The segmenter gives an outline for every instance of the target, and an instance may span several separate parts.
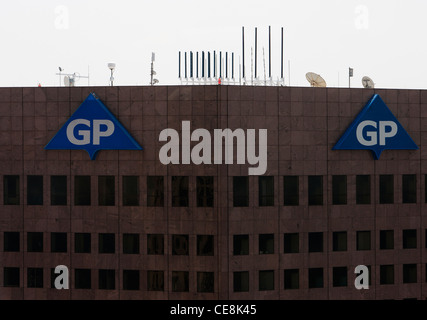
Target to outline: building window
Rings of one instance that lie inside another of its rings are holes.
[[[274,234],[260,234],[259,237],[259,254],[274,254]]]
[[[205,293],[214,292],[214,272],[197,272],[197,292]]]
[[[67,176],[51,176],[51,204],[52,206],[57,205],[67,205]]]
[[[139,290],[140,286],[140,274],[139,270],[123,270],[123,290]]]
[[[20,268],[16,267],[4,267],[3,271],[4,275],[4,287],[19,287],[20,285]]]
[[[309,242],[309,252],[323,252],[323,232],[309,232],[308,238]]]
[[[274,270],[263,270],[259,271],[259,291],[275,290],[274,289]]]
[[[299,253],[299,233],[285,233],[284,236],[284,253]]]
[[[172,255],[188,255],[189,253],[189,236],[187,235],[172,235]]]
[[[115,177],[113,176],[98,176],[98,202],[99,206],[114,206],[115,204]]]
[[[380,192],[380,204],[390,204],[394,203],[394,176],[392,175],[380,175],[379,180],[379,184],[380,184],[379,188]]]
[[[91,234],[89,233],[75,233],[75,253],[91,253]]]
[[[405,203],[416,203],[417,201],[417,192],[416,175],[414,174],[408,174],[406,175],[402,175],[402,202]]]
[[[408,229],[402,231],[402,235],[403,249],[412,249],[417,248],[417,230],[415,229]]]
[[[98,283],[99,287],[98,288],[102,290],[115,290],[115,270],[113,269],[99,269],[98,276]]]
[[[403,264],[403,283],[417,283],[417,264]]]
[[[27,287],[30,288],[43,288],[43,268],[28,268],[27,271]]]
[[[91,269],[75,269],[75,289],[91,289]]]
[[[198,176],[196,182],[197,180],[197,206],[200,207],[213,207],[214,199],[214,178],[211,176]]]
[[[147,270],[147,283],[148,291],[164,291],[164,271],[153,271],[149,270],[148,272]]]
[[[188,207],[189,205],[189,177],[187,176],[172,176],[172,207]]]
[[[6,175],[3,177],[4,185],[4,205],[19,205],[20,203],[20,189],[19,176],[17,175]]]
[[[147,206],[150,207],[163,207],[164,205],[164,177],[162,176],[147,176]]]
[[[189,272],[185,271],[172,271],[172,292],[188,292],[189,290]]]
[[[370,204],[371,202],[371,176],[369,175],[357,175],[356,178],[356,204]]]
[[[234,235],[233,238],[233,254],[236,255],[248,255],[249,253],[249,235]]]
[[[147,254],[152,255],[163,255],[164,253],[164,236],[161,234],[148,234],[147,237]]]
[[[323,268],[309,268],[308,272],[309,280],[309,288],[323,288]]]
[[[308,176],[308,199],[309,205],[323,205],[323,176]]]
[[[122,179],[122,185],[123,191],[122,189],[123,206],[138,206],[139,204],[139,177],[137,176],[123,176]]]
[[[332,200],[334,205],[343,205],[347,204],[347,176],[345,175],[333,175],[332,178]]]
[[[381,230],[380,233],[380,249],[384,250],[389,249],[394,249],[394,231],[392,230]]]
[[[233,275],[233,288],[234,292],[248,292],[249,290],[249,272],[247,271],[241,271],[239,272],[234,272]]]
[[[371,250],[371,232],[369,231],[357,231],[356,236],[356,249],[359,250]]]
[[[347,251],[347,232],[345,231],[341,231],[343,232],[333,232],[333,251]]]
[[[285,290],[290,289],[299,289],[299,269],[285,269],[284,272],[284,288]]]
[[[212,235],[197,235],[197,255],[200,256],[213,256],[214,254],[214,236]]]
[[[139,234],[123,234],[123,253],[126,254],[139,254]]]
[[[56,253],[63,253],[67,252],[67,233],[52,232],[51,235],[51,252]]]
[[[99,236],[99,244],[98,242],[99,248],[99,253],[102,253],[111,254],[115,253],[115,234],[113,233],[100,233]]]
[[[336,287],[346,287],[347,285],[347,267],[333,267],[333,286]]]
[[[27,235],[27,252],[43,252],[43,232],[28,232]]]
[[[259,206],[274,206],[274,177],[272,176],[260,176],[258,177],[259,187]]]
[[[35,175],[31,175],[27,176],[27,205],[43,205],[43,176]]]
[[[91,177],[89,176],[75,176],[74,181],[75,181],[74,190],[74,203],[75,205],[79,205],[90,206],[91,204]]]
[[[380,284],[394,284],[394,265],[380,265]]]
[[[287,206],[298,206],[299,204],[299,176],[284,176],[284,205]]]
[[[236,207],[248,207],[249,205],[249,177],[245,176],[237,176],[233,177],[233,206]]]
[[[4,232],[4,252],[19,252],[20,250],[20,233],[18,232]]]

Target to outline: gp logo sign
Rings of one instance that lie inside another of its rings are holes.
[[[59,131],[45,147],[46,150],[86,150],[89,154],[91,160],[95,160],[98,150],[142,150],[142,148],[130,135],[126,130],[94,93],[91,93]]]
[[[372,150],[375,159],[378,160],[383,150],[417,150],[418,146],[414,142],[377,93],[369,101],[334,147],[333,150]]]

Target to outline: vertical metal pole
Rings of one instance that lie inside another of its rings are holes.
[[[208,52],[208,78],[211,78],[211,54],[212,53]]]
[[[216,51],[214,51],[213,54],[213,76],[215,79],[217,75],[216,74]]]
[[[202,78],[206,77],[205,76],[205,54],[203,50],[202,52]]]
[[[284,44],[283,31],[283,26],[281,29],[281,79],[285,78],[284,77],[284,47],[283,49]]]
[[[185,79],[187,79],[187,52],[185,52]]]
[[[200,53],[196,52],[196,77],[198,80],[199,76],[199,62],[198,64],[199,60],[199,54]]]
[[[271,78],[271,26],[269,26],[269,78]]]
[[[190,51],[190,78],[193,78],[193,53],[194,52]]]
[[[242,73],[242,77],[245,78],[245,49],[244,32],[244,27],[242,27],[242,66],[243,64]]]
[[[220,51],[219,64],[220,62],[219,69],[219,78],[222,78],[222,51]]]
[[[232,79],[234,79],[234,52],[232,52]]]
[[[225,58],[225,68],[226,74],[225,78],[228,79],[228,52],[226,52],[225,55],[226,55]]]
[[[181,79],[181,51],[179,51],[179,79]]]
[[[255,27],[255,79],[257,79],[257,27]]]

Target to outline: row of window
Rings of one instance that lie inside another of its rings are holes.
[[[165,205],[165,185],[163,176],[146,176],[147,190],[146,199],[148,207],[161,207]],[[196,176],[196,194],[198,207],[214,207],[214,176]],[[172,207],[189,207],[189,176],[171,176]],[[122,206],[140,206],[139,176],[122,176]],[[98,206],[115,206],[115,176],[98,176]],[[234,176],[233,181],[233,207],[249,207],[249,176]],[[50,176],[50,205],[67,205],[67,176]],[[91,176],[74,176],[74,205],[91,205]],[[283,193],[285,206],[296,206],[300,204],[299,176],[283,176]],[[27,205],[43,205],[43,176],[30,174],[27,178]],[[20,205],[20,180],[18,175],[7,175],[3,177],[4,183],[4,205]],[[274,206],[274,176],[259,176],[258,201],[259,206]],[[347,175],[332,175],[332,205],[347,205]],[[308,205],[324,205],[323,176],[308,176]],[[356,204],[371,204],[371,175],[356,175]],[[385,204],[394,203],[394,175],[379,175],[379,204]],[[402,175],[402,203],[417,203],[417,176],[413,174]],[[425,198],[427,203],[427,185]]]
[[[173,235],[171,245],[172,255],[189,255],[190,247],[189,235],[185,234]],[[197,256],[214,256],[214,235],[197,235]],[[128,233],[122,236],[123,254],[140,254],[140,234]],[[164,254],[164,234],[147,234],[147,255],[155,254],[160,255]],[[115,233],[98,233],[98,253],[115,253]],[[67,238],[67,232],[51,232],[51,252],[58,253],[64,253],[68,251]],[[74,247],[75,253],[91,253],[91,233],[74,233]],[[233,255],[249,255],[249,234],[241,234],[233,236]],[[44,252],[43,237],[43,232],[27,232],[27,252]],[[300,233],[284,233],[284,240],[283,253],[300,253]],[[4,232],[4,252],[20,252],[20,232]],[[324,232],[308,232],[308,252],[324,252]],[[275,234],[258,234],[259,254],[274,254],[274,248]],[[346,231],[332,232],[332,251],[347,251],[348,236]],[[417,229],[403,229],[402,234],[402,249],[417,249]],[[380,250],[394,249],[394,230],[379,230],[379,246]],[[371,250],[371,231],[356,231],[356,250]],[[427,228],[425,232],[426,245],[427,249]]]

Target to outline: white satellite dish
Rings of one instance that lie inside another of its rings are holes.
[[[326,87],[326,82],[321,76],[317,74],[312,72],[308,72],[307,74],[306,72],[306,78],[312,87]]]
[[[73,78],[69,76],[65,76],[64,79],[64,85],[67,87],[74,87],[74,78]]]
[[[364,76],[362,79],[362,83],[365,89],[366,88],[374,88],[375,86],[375,84],[371,78],[367,76]]]

